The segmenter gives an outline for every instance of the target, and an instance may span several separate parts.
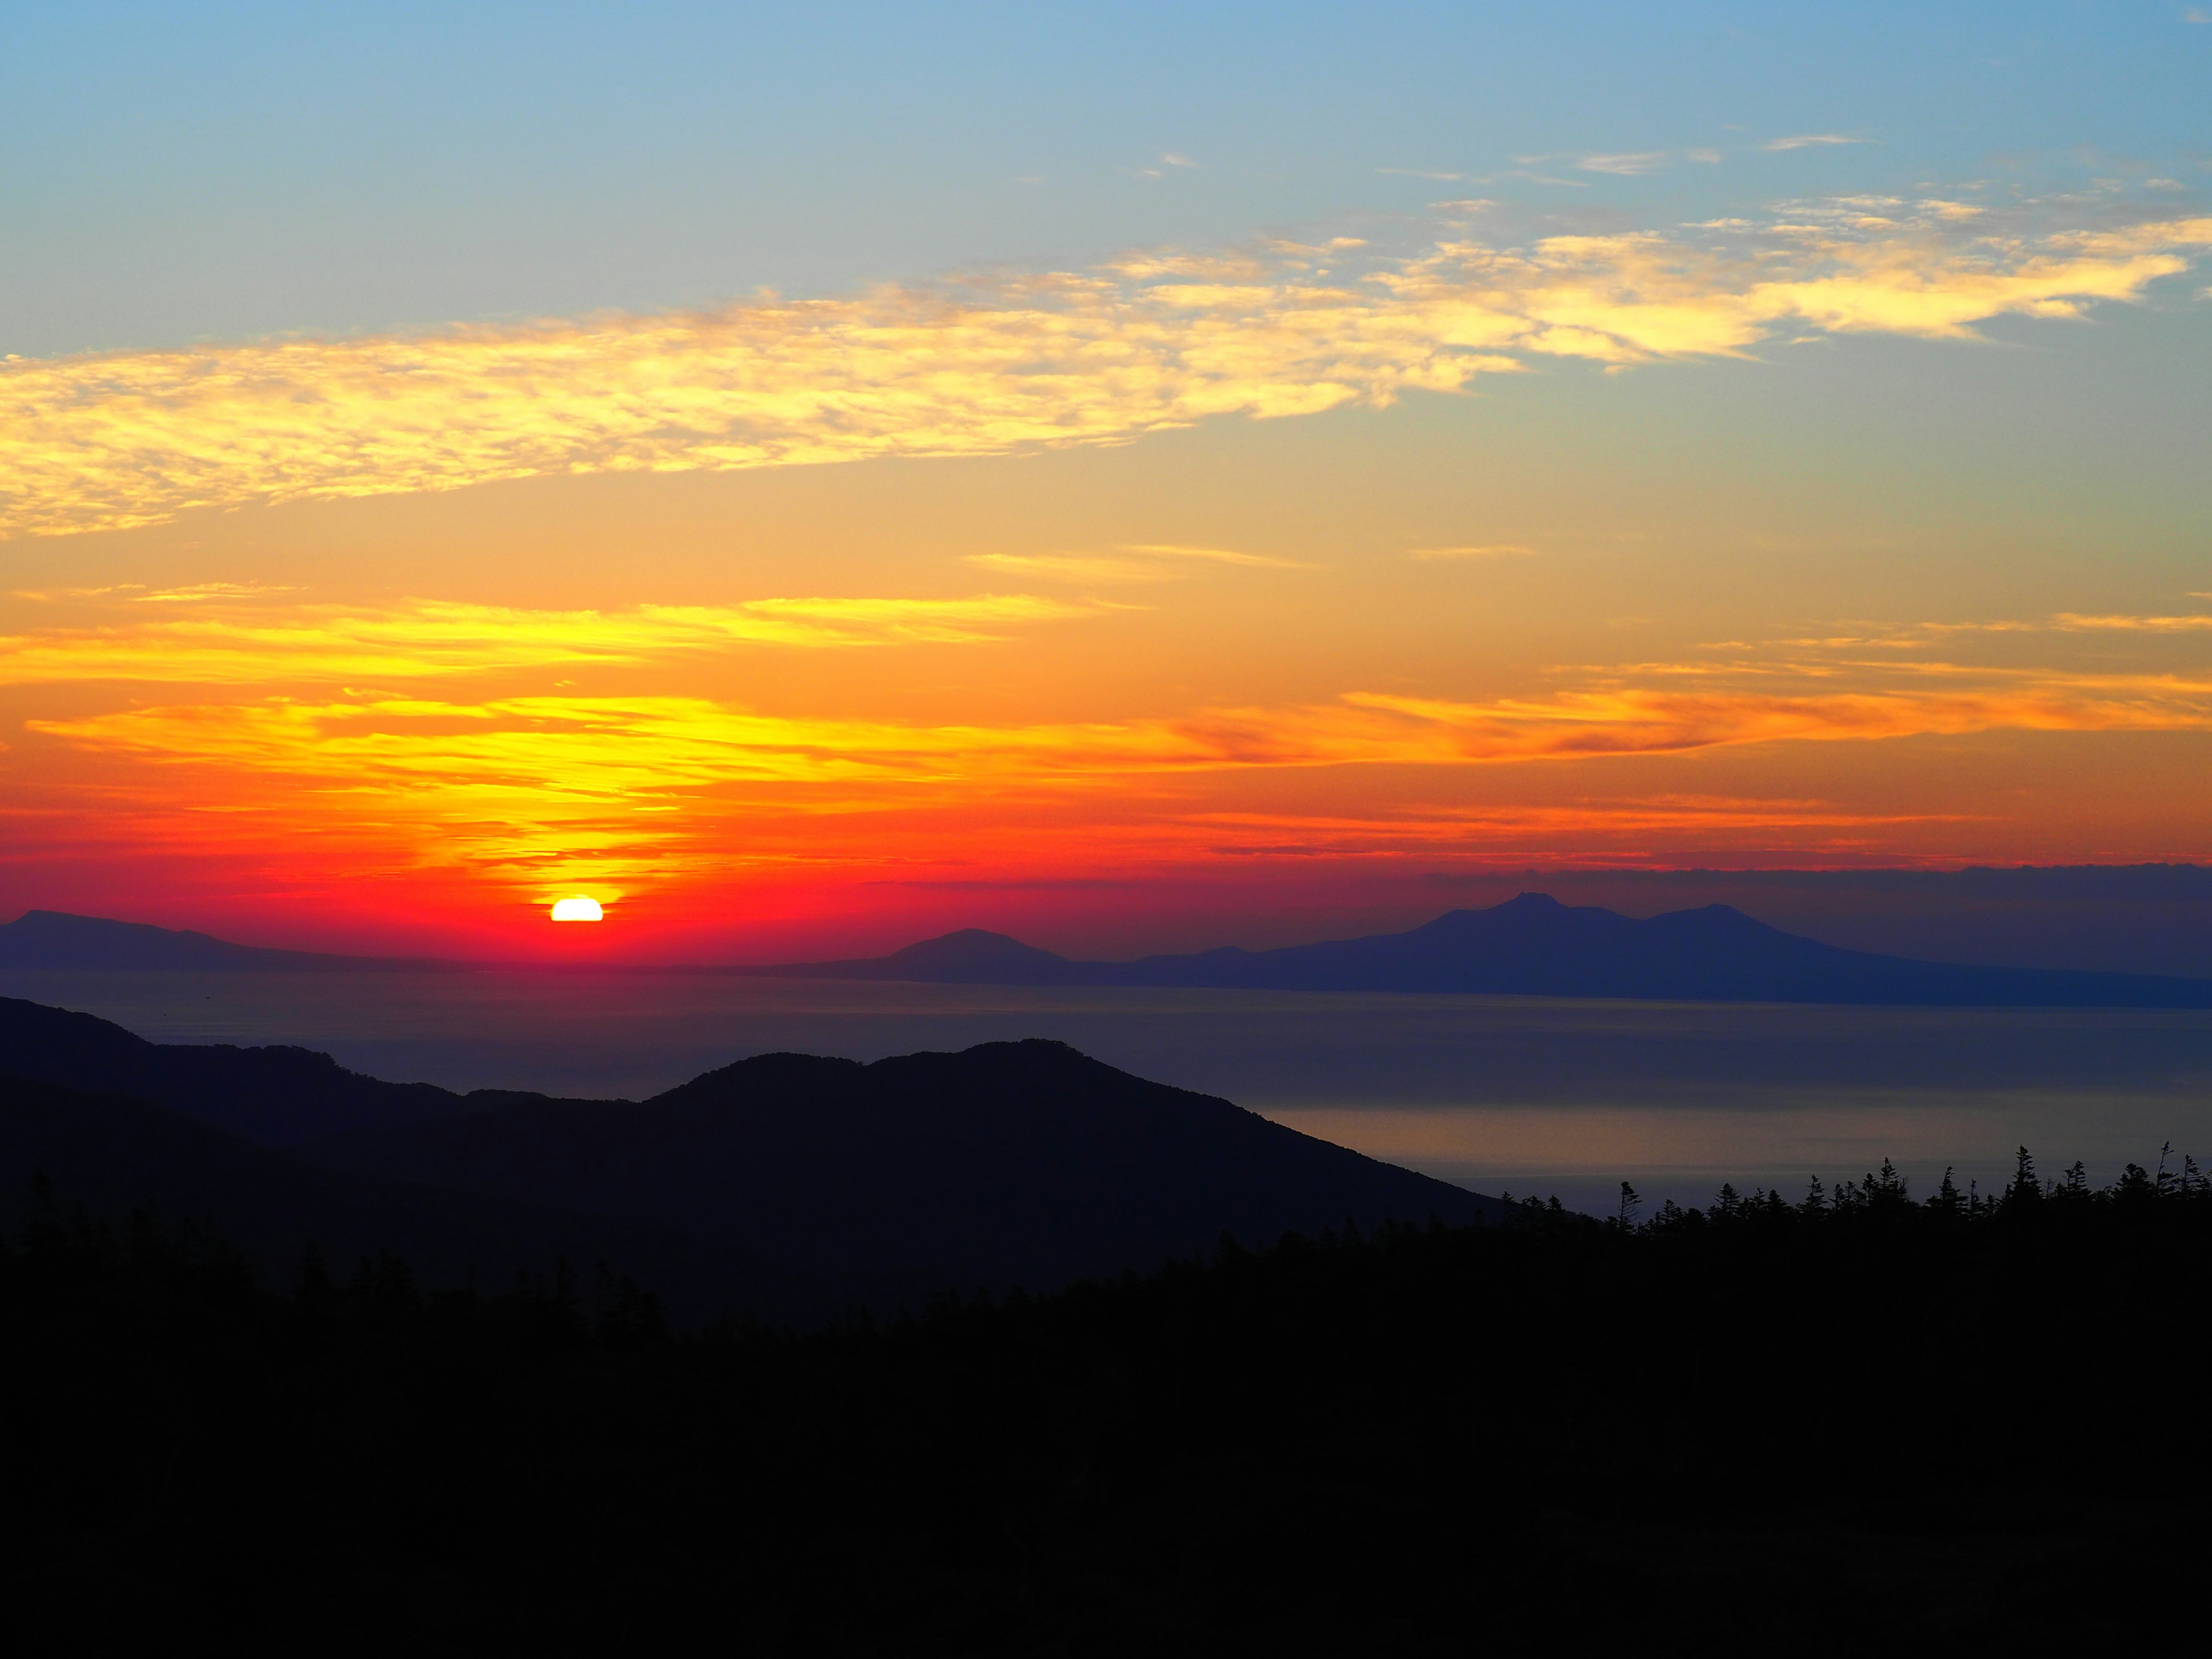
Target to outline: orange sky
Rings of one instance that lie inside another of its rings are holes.
[[[1764,221],[1509,241],[1485,234],[1480,203],[1447,204],[1423,248],[1385,255],[1352,237],[1126,257],[1095,269],[670,313],[0,363],[0,908],[43,903],[319,945],[759,956],[894,943],[925,927],[981,921],[1075,949],[1271,942],[1433,905],[1421,876],[1542,864],[1785,865],[2186,860],[2212,857],[2212,602],[2204,481],[2172,453],[2205,355],[2201,285],[2212,219],[2069,219],[2063,204],[1986,214],[1957,191],[1799,204]],[[553,938],[545,909],[570,892],[601,899],[609,920]]]

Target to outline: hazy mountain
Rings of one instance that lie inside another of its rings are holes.
[[[0,969],[136,970],[328,970],[451,966],[435,959],[357,957],[246,946],[199,933],[34,908],[10,923],[0,924]]]
[[[1233,947],[1115,963],[1072,961],[995,934],[970,930],[918,944],[885,957],[732,970],[771,975],[1024,984],[1176,987],[1346,992],[1486,993],[1550,996],[1943,1006],[2212,1007],[2212,980],[1949,964],[1843,950],[1771,927],[1725,904],[1679,911],[1639,921],[1595,907],[1569,907],[1533,892],[1488,909],[1456,909],[1409,932],[1255,951]]]
[[[878,957],[689,969],[742,975],[1054,987],[1121,986],[1358,992],[1389,991],[1921,1006],[2212,1007],[2212,979],[1942,963],[1847,950],[1774,928],[1723,903],[1636,920],[1601,908],[1563,905],[1545,894],[1527,893],[1488,909],[1456,909],[1409,932],[1254,951],[1234,947],[1116,962],[1075,961],[984,929],[961,929]],[[263,950],[195,933],[41,910],[0,927],[0,969],[453,969],[469,965],[443,959],[364,957]]]
[[[125,1096],[167,1109],[262,1145],[281,1146],[348,1131],[391,1126],[485,1107],[511,1097],[502,1091],[465,1096],[426,1084],[392,1084],[345,1070],[328,1054],[290,1046],[168,1045],[153,1043],[101,1018],[17,999],[0,998],[0,1073],[93,1092]]]
[[[1294,1132],[1223,1101],[1141,1080],[1053,1042],[1001,1043],[872,1064],[782,1054],[741,1060],[641,1103],[382,1083],[302,1048],[154,1044],[89,1015],[0,999],[0,1178],[15,1193],[40,1167],[66,1192],[118,1206],[150,1200],[287,1249],[312,1234],[337,1252],[382,1247],[447,1264],[607,1259],[695,1310],[734,1296],[853,1297],[977,1285],[1051,1286],[1210,1249],[1223,1231],[1258,1244],[1295,1229],[1500,1215],[1498,1202]]]
[[[791,963],[727,970],[765,976],[894,981],[948,983],[1051,985],[1104,982],[1091,975],[1114,965],[1076,962],[996,933],[969,927],[922,941],[880,957]]]

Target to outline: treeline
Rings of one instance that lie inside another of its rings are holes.
[[[1711,1206],[1592,1219],[1525,1202],[1514,1225],[1299,1237],[1043,1298],[942,1303],[910,1318],[801,1333],[732,1326],[678,1334],[637,1286],[565,1267],[499,1292],[426,1294],[390,1259],[267,1287],[215,1236],[143,1215],[109,1226],[49,1200],[0,1252],[0,1568],[14,1651],[109,1651],[155,1634],[164,1652],[713,1649],[769,1654],[1583,1653],[1618,1643],[1657,1652],[2085,1651],[2195,1640],[2207,1526],[2201,1453],[2212,1195],[2188,1163],[2094,1190],[2077,1175],[2041,1182],[2027,1158],[2005,1189],[1913,1195],[1893,1170],[1795,1199],[1725,1190]]]

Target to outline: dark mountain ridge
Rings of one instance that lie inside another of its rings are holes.
[[[685,1322],[741,1312],[774,1320],[811,1322],[837,1314],[851,1297],[818,1280],[770,1265],[722,1241],[701,1241],[656,1218],[611,1218],[428,1181],[396,1180],[318,1168],[282,1150],[254,1144],[172,1109],[111,1093],[70,1089],[0,1072],[0,1225],[25,1218],[40,1182],[65,1206],[117,1222],[139,1210],[212,1227],[280,1286],[295,1281],[311,1249],[341,1276],[366,1259],[398,1257],[426,1288],[502,1291],[521,1276],[547,1285],[564,1259],[587,1282],[599,1267],[648,1285]]]
[[[94,1093],[127,1097],[176,1111],[207,1125],[264,1146],[285,1146],[340,1133],[377,1129],[488,1107],[516,1097],[509,1091],[485,1091],[463,1096],[428,1084],[393,1084],[346,1070],[328,1054],[297,1047],[156,1044],[98,1017],[12,998],[0,998],[0,1073]]]
[[[1224,1232],[1252,1245],[1328,1227],[1501,1217],[1499,1202],[1304,1135],[1227,1103],[1132,1077],[1056,1042],[1029,1041],[862,1063],[782,1053],[740,1060],[642,1103],[390,1084],[345,1070],[327,1055],[297,1048],[155,1044],[93,1016],[0,998],[0,1209],[41,1170],[71,1198],[209,1220],[282,1256],[315,1237],[335,1253],[390,1249],[455,1273],[472,1263],[507,1273],[517,1261],[607,1261],[692,1312],[832,1310],[847,1301],[894,1304],[951,1289],[1050,1288],[1208,1251]]]
[[[1730,1001],[1744,1000],[1917,1006],[2212,1007],[2212,980],[1942,963],[1844,950],[1774,928],[1719,903],[1638,921],[1598,907],[1570,907],[1532,892],[1488,909],[1456,909],[1409,932],[1254,951],[1234,947],[1119,963],[1071,961],[1001,935],[971,929],[922,942],[884,957],[726,969],[758,975],[1062,986],[1085,985],[1341,992],[1421,992]]]
[[[331,1167],[399,1178],[434,1178],[540,1204],[639,1219],[654,1218],[828,1276],[876,1275],[920,1285],[1046,1287],[1204,1252],[1225,1231],[1248,1243],[1355,1222],[1498,1219],[1498,1202],[1299,1133],[1224,1101],[1134,1078],[1053,1041],[1030,1040],[862,1063],[791,1054],[763,1054],[707,1074],[642,1103],[529,1101],[316,1143],[303,1153]]]

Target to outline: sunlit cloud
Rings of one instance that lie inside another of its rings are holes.
[[[2185,675],[2094,675],[1925,664],[1875,685],[1776,689],[1708,671],[1704,684],[1669,684],[1645,674],[1525,696],[1459,700],[1363,690],[1312,705],[1204,708],[1182,716],[1070,722],[928,724],[776,715],[703,697],[655,694],[406,696],[375,693],[171,701],[25,722],[27,734],[126,764],[101,785],[103,802],[216,817],[208,831],[226,839],[324,828],[378,842],[391,857],[465,867],[500,880],[636,883],[737,860],[830,857],[820,836],[763,841],[763,813],[790,818],[872,817],[921,808],[969,814],[1059,798],[1085,803],[1085,822],[1103,836],[1152,781],[1281,769],[1583,766],[1757,745],[1854,743],[1984,732],[2212,732],[2212,679]],[[1169,848],[1222,832],[1197,809],[1152,814],[1149,844]],[[1765,665],[1769,680],[1786,682],[1786,665]]]
[[[918,642],[964,644],[1001,639],[1011,628],[1082,615],[1087,608],[1039,596],[1014,594],[946,599],[857,598],[763,599],[727,606],[641,605],[620,610],[560,611],[423,600],[378,610],[324,605],[179,616],[0,636],[0,685],[109,680],[249,684],[292,680],[385,679],[594,665],[633,665],[747,646],[837,648]]]
[[[1041,579],[1086,583],[1153,582],[1176,580],[1190,574],[1158,561],[1090,554],[1020,554],[988,553],[966,556],[967,561],[997,572],[1027,579]]]
[[[1127,551],[1162,558],[1192,560],[1251,568],[1285,569],[1310,568],[1308,565],[1282,558],[1237,550],[1172,544],[1133,544],[1124,546]]]
[[[2125,631],[2158,633],[2176,633],[2212,630],[2212,615],[2148,616],[2123,615],[2098,616],[2063,613],[2054,618],[2053,626],[2073,631]]]
[[[2134,300],[2212,246],[2208,218],[1982,235],[1982,223],[1903,205],[1803,212],[1759,231],[1551,236],[1517,248],[1449,239],[1410,258],[1383,258],[1351,238],[1223,255],[1148,254],[1086,272],[969,282],[805,302],[763,299],[702,312],[461,328],[421,336],[277,342],[0,362],[0,535],[58,534],[155,523],[195,507],[426,491],[553,474],[737,469],[899,456],[978,455],[1130,440],[1224,415],[1279,418],[1464,389],[1478,377],[1565,357],[1621,368],[1674,359],[1743,355],[1770,338],[1869,331],[1957,339],[1997,316],[2075,317],[2095,303]]]
[[[1622,176],[1638,176],[1658,170],[1669,163],[1671,157],[1667,151],[1583,155],[1574,163],[1580,170]]]
[[[1874,141],[1862,137],[1831,133],[1789,136],[1765,142],[1760,146],[1761,149],[1775,152],[1784,152],[1808,148],[1864,144]]]
[[[1534,556],[1536,550],[1528,545],[1515,544],[1486,544],[1470,545],[1431,547],[1409,550],[1406,556],[1417,561],[1437,562],[1486,560]]]

